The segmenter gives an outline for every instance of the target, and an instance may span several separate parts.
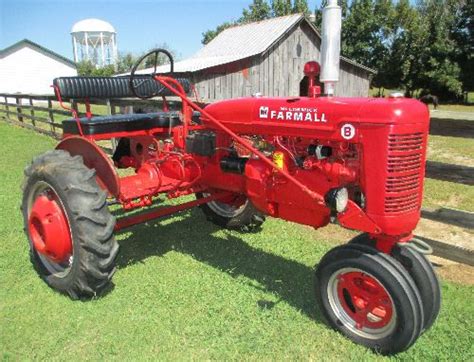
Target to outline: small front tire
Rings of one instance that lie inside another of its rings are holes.
[[[403,275],[386,260],[376,253],[367,253],[360,249],[344,245],[333,249],[323,257],[316,271],[316,281],[315,285],[317,300],[321,311],[330,325],[353,341],[386,355],[393,354],[406,350],[413,344],[420,334],[423,322],[423,310],[419,300],[419,292],[407,282]]]
[[[423,255],[406,246],[396,244],[392,250],[391,255],[405,270],[413,280],[420,294],[421,299],[424,311],[424,315],[423,332],[427,331],[434,323],[439,315],[441,303],[441,290],[438,278],[430,261]],[[350,241],[349,244],[363,245],[371,248],[375,251],[375,241],[371,239],[369,235],[364,233],[359,235]]]

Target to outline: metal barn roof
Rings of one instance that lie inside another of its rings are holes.
[[[194,55],[190,60],[194,60],[194,63],[205,65],[207,59],[212,64],[216,58],[222,64],[227,59],[231,61],[247,58],[264,52],[286,33],[286,31],[302,19],[301,13],[293,15],[266,20],[233,27],[227,29],[222,32],[203,48]],[[195,61],[202,60],[199,62]]]
[[[284,36],[287,31],[301,21],[306,20],[303,14],[294,14],[292,15],[284,16],[236,26],[229,28],[223,31],[210,42],[190,58],[175,63],[174,71],[180,73],[193,72],[229,63],[264,53],[274,44]],[[375,71],[347,58],[341,57],[342,60],[368,71],[376,73]],[[165,65],[157,68],[157,72],[165,72],[169,71],[169,65]],[[150,73],[151,68],[136,72],[139,73]],[[308,21],[313,30],[320,36],[316,28]]]

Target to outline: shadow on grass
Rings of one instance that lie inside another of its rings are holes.
[[[176,221],[167,221],[162,224],[158,221],[150,222],[146,225],[138,225],[123,232],[131,234],[120,240],[121,250],[117,258],[117,267],[122,268],[138,263],[151,256],[161,256],[170,251],[175,251],[191,256],[196,260],[211,266],[234,277],[243,276],[258,282],[261,287],[252,286],[274,294],[279,298],[279,302],[284,301],[314,320],[322,323],[323,319],[316,307],[313,285],[313,270],[305,265],[255,248],[246,243],[237,232],[226,232],[224,238],[212,235],[220,229],[211,223],[207,222],[199,210],[195,209],[181,214]],[[256,302],[260,308],[272,309],[277,303],[261,300]]]

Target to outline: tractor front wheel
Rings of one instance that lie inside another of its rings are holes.
[[[394,265],[381,255],[375,252],[367,252],[360,248],[344,245],[333,249],[323,257],[316,271],[316,295],[320,310],[330,325],[353,341],[383,354],[394,354],[405,350],[413,344],[420,334],[423,324],[423,308],[420,302],[419,292]]]
[[[265,220],[265,216],[259,211],[253,205],[245,196],[236,195],[236,197],[228,202],[212,201],[200,206],[201,209],[206,216],[208,220],[221,227],[229,229],[238,230],[246,232],[254,232],[260,229],[261,226]],[[198,199],[209,196],[207,193],[195,193]]]
[[[438,278],[430,261],[422,254],[402,244],[395,245],[391,252],[391,256],[396,259],[413,280],[420,294],[424,310],[424,317],[423,332],[429,329],[433,324],[439,315],[441,303],[441,290]],[[364,233],[357,236],[348,243],[362,245],[375,249],[375,241],[371,239],[369,235]]]
[[[118,245],[113,235],[115,219],[108,211],[106,200],[106,194],[97,184],[94,170],[87,168],[80,156],[72,157],[67,151],[55,150],[36,157],[25,170],[25,178],[23,189],[22,211],[24,220],[25,230],[29,240],[30,256],[33,265],[40,276],[50,287],[75,299],[91,298],[99,294],[106,288],[115,270],[114,262],[118,251]]]

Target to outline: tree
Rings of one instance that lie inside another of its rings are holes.
[[[169,64],[169,59],[165,54],[161,53],[159,53],[157,57],[157,59],[155,59],[155,54],[153,54],[145,59],[143,63],[143,66],[140,67],[140,69],[145,68],[149,68],[154,67],[155,63],[155,60],[157,65]],[[177,59],[177,55],[175,50],[170,47],[166,42],[158,44],[157,44],[151,48],[147,51],[144,53],[147,53],[157,48],[167,50],[172,56],[175,61]]]
[[[393,20],[393,31],[389,47],[389,58],[386,63],[386,75],[385,86],[391,88],[396,88],[400,87],[405,89],[407,96],[412,96],[414,90],[418,89],[419,85],[419,75],[422,70],[422,63],[421,56],[426,46],[426,31],[420,14],[415,8],[411,6],[409,0],[400,0],[395,6],[395,16]]]
[[[293,6],[292,13],[302,13],[306,15],[309,14],[309,9],[308,7],[307,0],[294,0]]]
[[[452,31],[456,23],[456,9],[459,3],[458,1],[442,0],[427,0],[419,4],[418,10],[423,21],[426,34],[426,46],[420,57],[423,63],[423,67],[419,77],[419,85],[423,88],[428,89],[433,93],[441,97],[450,98],[456,98],[461,96],[462,90],[462,84],[460,80],[460,68],[456,61],[456,54],[458,50],[452,35]]]
[[[474,67],[472,66],[474,63],[474,1],[466,0],[462,0],[457,3],[453,10],[455,18],[455,22],[452,31],[453,40],[455,41],[457,50],[455,58],[460,68],[460,79],[464,92],[474,91]]]
[[[315,25],[317,29],[321,30],[322,20],[322,11],[327,4],[327,0],[322,0],[319,8],[317,7],[316,7],[314,12],[315,16],[314,26]],[[337,5],[341,6],[342,13],[343,27],[344,25],[344,20],[346,17],[348,13],[348,0],[339,0]]]
[[[229,22],[225,22],[221,25],[217,26],[215,30],[209,30],[203,33],[202,36],[203,36],[202,40],[202,44],[207,44],[217,36],[218,34],[226,29],[231,27],[237,25],[237,22],[233,21]]]
[[[374,35],[373,43],[371,67],[377,71],[373,79],[373,85],[380,88],[384,87],[386,88],[393,84],[393,80],[391,80],[387,65],[390,59],[390,51],[393,38],[394,29],[395,9],[392,0],[375,0],[374,5],[374,22],[379,29]]]
[[[77,63],[77,72],[79,76],[110,76],[114,74],[115,70],[114,65],[109,65],[102,67],[97,67],[89,60],[84,60],[82,61]]]
[[[138,59],[138,57],[132,53],[130,52],[121,52],[118,54],[117,65],[117,73],[125,73],[131,71],[132,68]]]
[[[266,0],[253,0],[253,3],[249,5],[249,9],[243,9],[242,16],[239,20],[239,23],[247,23],[264,20],[270,18],[272,15],[270,6]]]
[[[292,13],[292,4],[291,0],[273,0],[271,5],[272,11],[272,15],[273,17],[277,17],[289,15]]]
[[[359,62],[363,62],[368,66],[372,66],[374,62],[373,55],[373,49],[378,39],[377,32],[379,28],[374,16],[367,16],[374,13],[374,5],[372,0],[354,0],[351,4],[349,13],[344,20],[344,25],[342,31],[342,38],[344,41],[342,44],[342,53],[351,58]]]

